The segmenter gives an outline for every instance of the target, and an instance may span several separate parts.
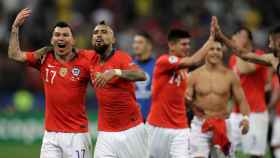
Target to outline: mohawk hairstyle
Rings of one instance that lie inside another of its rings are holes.
[[[103,20],[99,22],[98,25],[107,25],[105,20]]]

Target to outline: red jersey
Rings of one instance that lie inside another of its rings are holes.
[[[139,106],[136,101],[135,92],[135,85],[133,81],[130,81],[116,77],[110,81],[102,88],[95,88],[97,99],[99,105],[98,114],[98,130],[101,131],[114,132],[126,130],[132,127],[134,127],[141,123],[143,118],[142,118]],[[104,63],[97,64],[91,67],[91,74],[93,81],[97,73],[101,73],[107,70],[114,69],[119,69],[124,70],[135,69],[136,65],[132,62],[132,58],[128,54],[123,52],[117,49],[112,56]]]
[[[179,73],[178,65],[180,60],[181,59],[175,56],[165,55],[161,55],[156,62],[153,74],[152,93],[152,102],[151,109],[150,113],[148,117],[148,123],[155,126],[166,128],[186,128],[187,126],[186,108],[185,101],[184,97],[187,86],[187,79],[182,79]],[[185,70],[180,70],[183,71]]]
[[[265,83],[267,79],[268,73],[268,69],[264,66],[257,64],[256,65],[256,70],[254,73],[250,74],[245,74],[241,75],[236,65],[236,56],[232,55],[229,62],[229,67],[239,76],[241,85],[244,91],[247,100],[250,107],[251,112],[262,112],[266,111],[265,94]],[[260,50],[256,50],[256,55],[260,55],[264,54],[264,52]],[[234,110],[235,112],[239,112],[239,106],[235,104]]]
[[[43,59],[39,60],[35,60],[34,56],[34,52],[27,52],[27,63],[31,66],[37,68],[40,72],[40,76],[43,81],[45,97],[45,128],[47,131],[64,132],[88,132],[88,119],[86,113],[85,98],[87,85],[90,80],[90,69],[91,62],[95,62],[97,55],[91,51],[79,50],[76,54],[76,56],[73,60],[66,63],[61,63],[55,59],[53,52],[49,52],[45,55]]]
[[[280,88],[279,83],[279,79],[277,75],[278,74],[274,74],[272,80],[272,88],[275,89],[279,89]],[[280,99],[276,104],[276,108],[275,106],[276,110],[276,115],[279,116],[280,116]]]

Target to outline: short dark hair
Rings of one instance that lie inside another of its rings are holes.
[[[146,32],[144,31],[139,31],[141,32],[137,32],[136,35],[144,37],[148,42],[152,43],[153,41],[152,37]]]
[[[250,41],[253,41],[253,37],[252,33],[249,28],[248,28],[244,26],[241,26],[237,28],[234,32],[234,34],[236,34],[242,31],[243,30],[247,32],[248,37]]]
[[[185,38],[189,38],[191,37],[188,31],[181,29],[171,29],[168,34],[168,42],[175,42],[180,39]]]
[[[53,30],[57,27],[64,28],[69,28],[73,36],[73,29],[72,28],[67,22],[63,21],[59,21],[54,25]]]
[[[280,33],[280,25],[277,26],[270,30],[269,35],[272,35]]]
[[[218,42],[219,43],[223,46],[224,44],[223,40],[219,38],[215,38],[214,41],[214,42]]]

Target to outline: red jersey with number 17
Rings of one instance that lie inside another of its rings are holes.
[[[132,127],[134,127],[141,123],[143,119],[141,115],[140,109],[138,103],[136,102],[135,91],[135,85],[133,81],[130,81],[116,77],[115,77],[104,86],[106,87],[99,88],[95,88],[96,92],[97,100],[99,105],[98,114],[98,131],[114,132],[126,130]],[[126,53],[119,50],[115,50],[111,56],[105,63],[100,63],[91,67],[91,73],[92,81],[94,81],[96,74],[105,72],[107,70],[117,69],[126,70],[139,69],[133,62],[131,57]]]
[[[163,55],[157,60],[155,66],[153,75],[152,92],[152,102],[151,109],[150,113],[148,117],[148,123],[152,125],[164,128],[186,128],[187,126],[186,108],[185,101],[184,97],[187,86],[187,79],[185,78],[183,79],[179,73],[178,65],[180,61],[179,57],[167,55]],[[187,73],[186,70],[180,70],[185,72],[183,73]]]
[[[97,56],[95,52],[83,50],[79,50],[76,54],[75,58],[71,61],[65,63],[61,63],[55,59],[53,52],[49,52],[40,60],[35,60],[34,56],[34,52],[27,52],[27,63],[31,66],[37,68],[40,72],[40,76],[43,81],[45,97],[45,128],[47,131],[64,132],[78,133],[79,132],[88,132],[88,119],[86,113],[85,98],[87,85],[90,80],[90,71],[89,69],[90,65],[96,62]]]

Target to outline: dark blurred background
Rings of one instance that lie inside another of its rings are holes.
[[[57,21],[62,20],[69,22],[73,28],[75,37],[77,42],[76,46],[80,48],[91,48],[90,40],[93,27],[101,20],[105,20],[113,27],[117,40],[117,47],[133,54],[131,46],[134,33],[140,30],[146,31],[152,35],[154,42],[154,48],[153,52],[155,57],[167,51],[167,33],[170,28],[178,27],[188,29],[192,36],[192,46],[194,51],[200,47],[207,38],[209,33],[209,25],[212,15],[216,15],[223,30],[229,35],[239,26],[244,25],[252,30],[254,39],[254,43],[256,47],[266,50],[267,40],[267,34],[270,28],[279,23],[280,19],[280,0],[181,0],[183,1],[175,0],[0,0],[0,158],[4,150],[10,150],[9,146],[11,142],[29,144],[36,142],[42,136],[42,128],[44,105],[44,99],[39,74],[36,70],[10,60],[7,57],[7,51],[9,39],[10,28],[15,17],[19,10],[25,7],[32,9],[32,15],[21,28],[20,35],[21,46],[22,50],[34,50],[49,44],[52,28]],[[97,108],[94,93],[89,86],[87,103],[91,120],[92,131],[95,131],[96,121],[96,110]],[[35,155],[34,157],[38,157],[39,147],[35,145],[34,149]],[[11,153],[17,149],[13,143]],[[18,157],[25,157],[23,153]],[[7,143],[1,146],[1,142]],[[24,153],[25,150],[19,152]]]

